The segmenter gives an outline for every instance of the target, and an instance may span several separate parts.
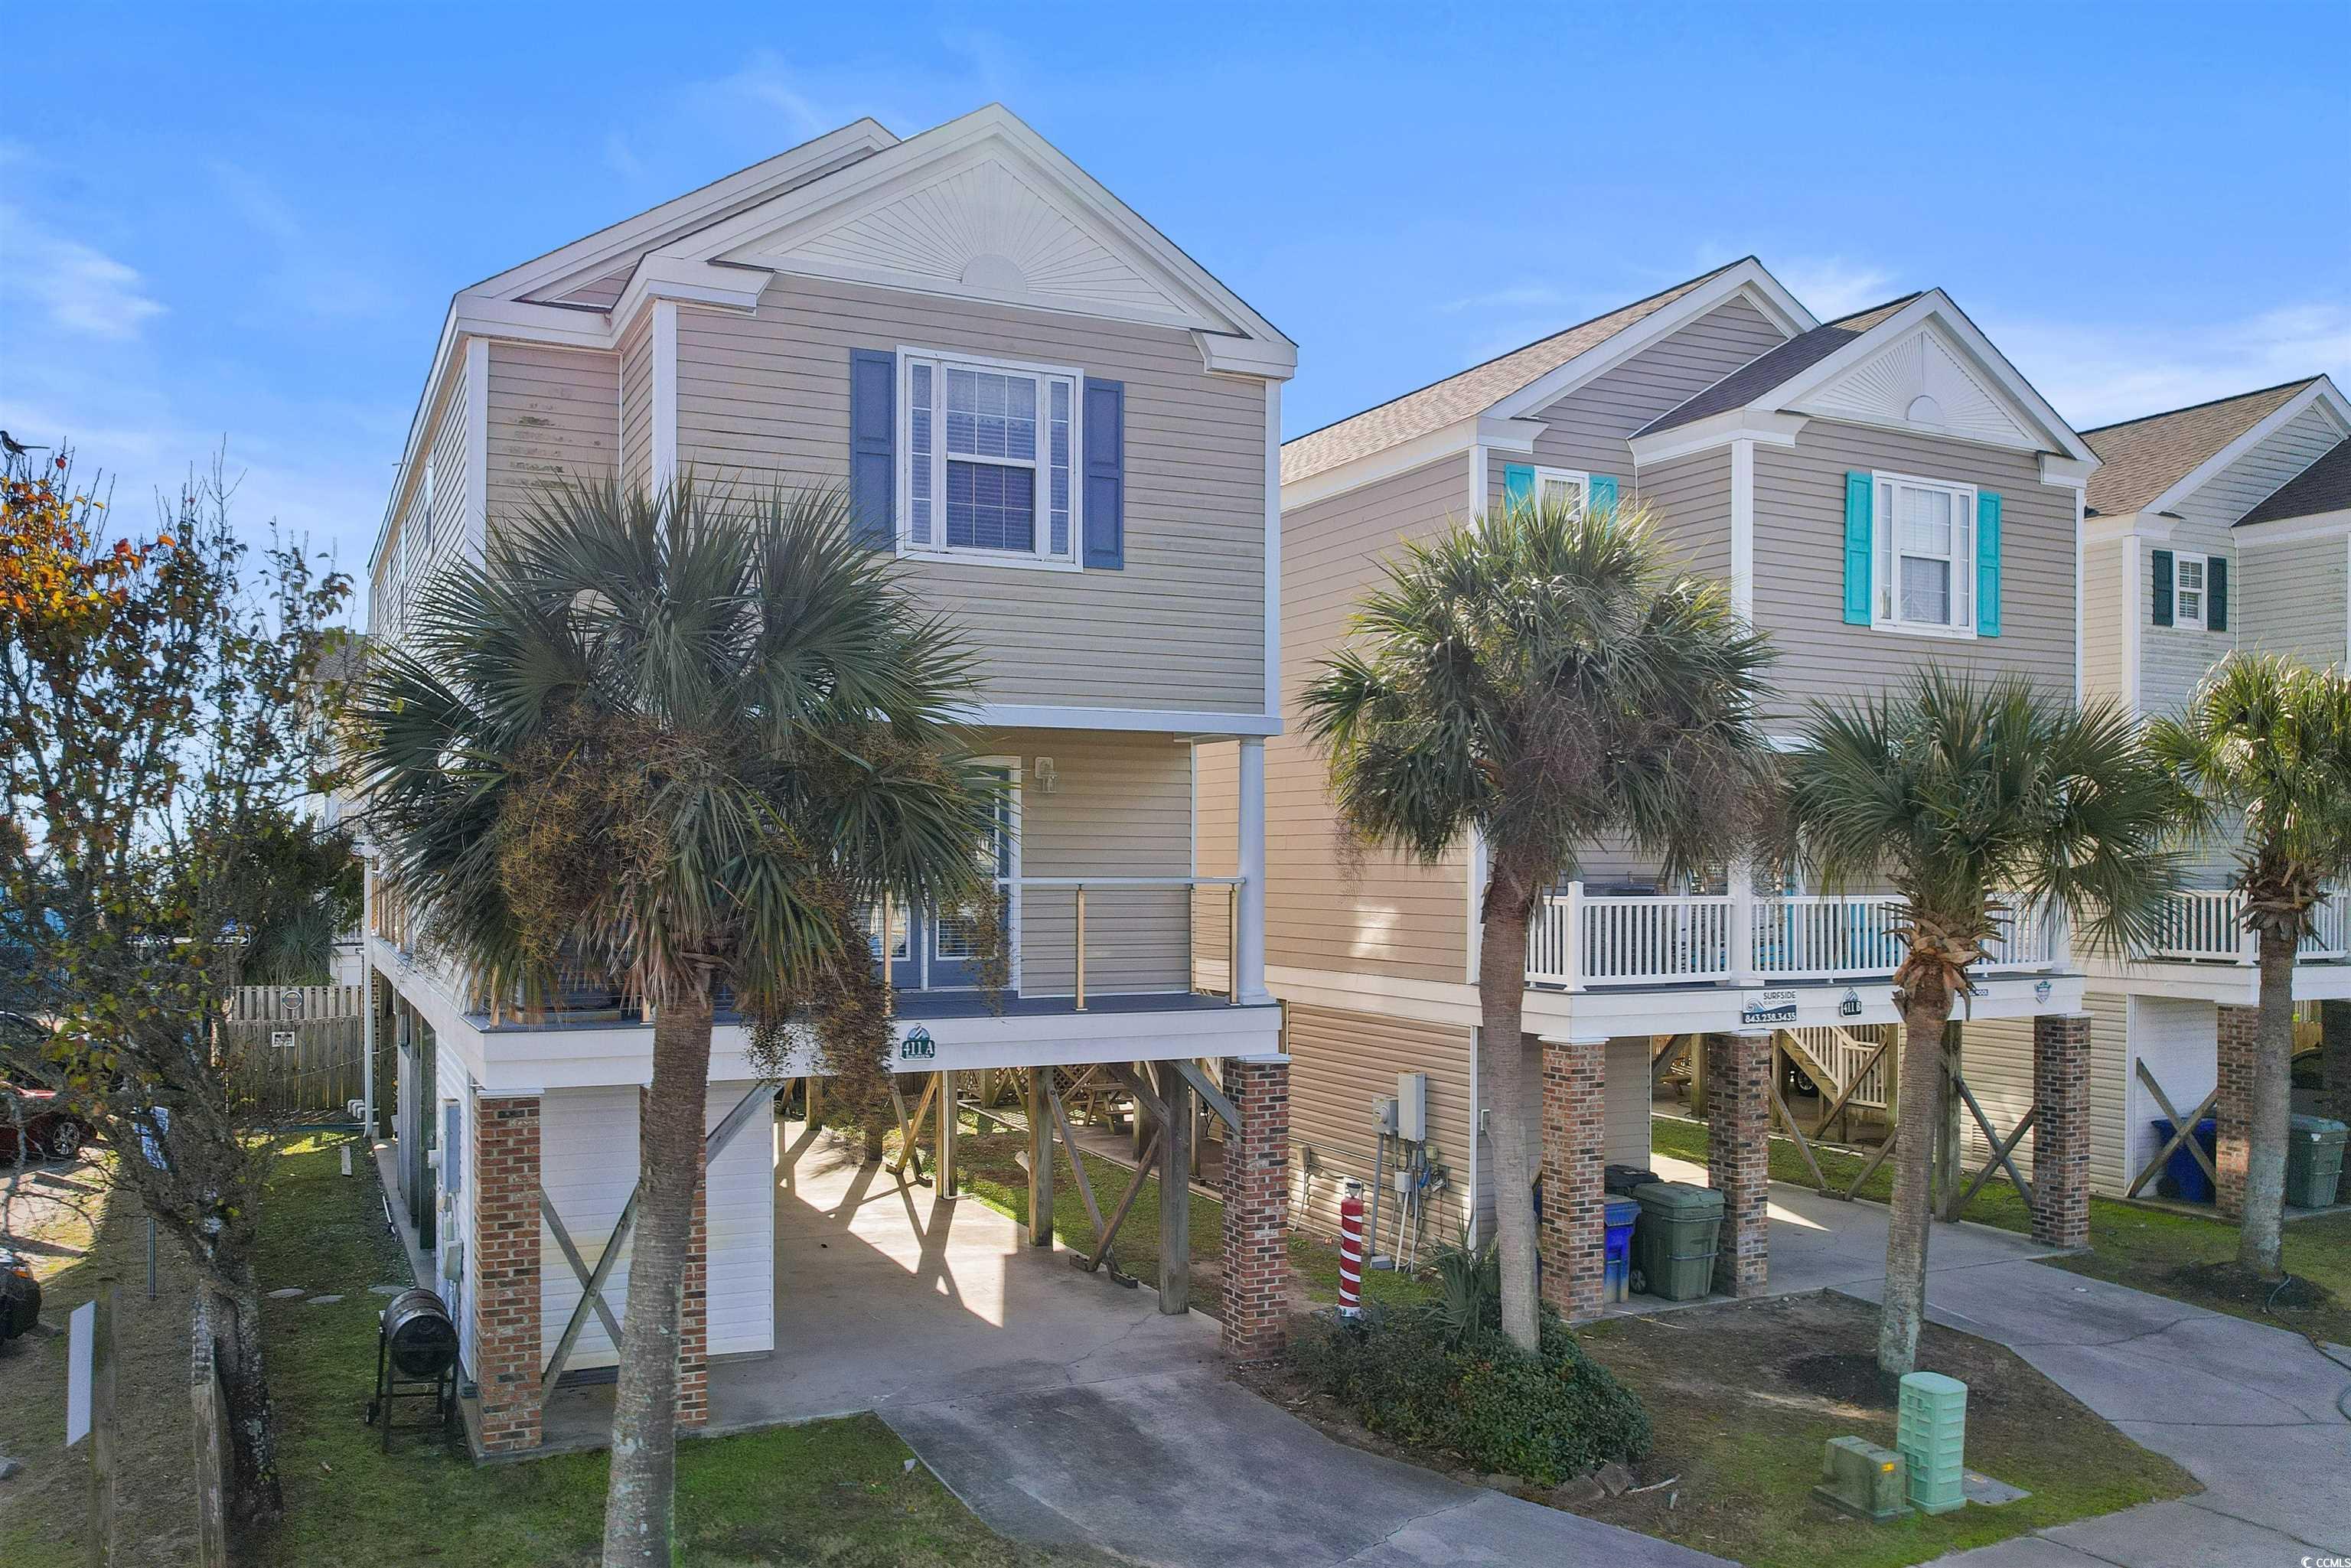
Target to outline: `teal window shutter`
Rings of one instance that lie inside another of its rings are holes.
[[[2228,586],[2229,562],[2224,557],[2213,556],[2207,561],[2207,627],[2210,632],[2228,631]]]
[[[1872,556],[1874,476],[1868,472],[1850,471],[1846,476],[1844,620],[1847,623],[1865,626],[1872,623],[1873,564]]]
[[[2168,627],[2174,624],[2174,551],[2160,549],[2151,551],[2151,622],[2157,626]]]
[[[1534,470],[1531,465],[1509,465],[1504,468],[1506,512],[1515,512],[1520,506],[1531,504],[1534,499]]]
[[[1977,577],[1976,629],[1980,636],[1995,637],[2001,635],[2001,497],[1996,493],[1979,490],[1976,531]]]
[[[1614,510],[1618,500],[1618,482],[1615,476],[1596,473],[1589,476],[1589,508],[1597,513],[1605,513]]]

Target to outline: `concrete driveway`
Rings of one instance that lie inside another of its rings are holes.
[[[1026,1248],[1016,1225],[973,1198],[949,1202],[861,1165],[848,1145],[785,1123],[787,1162],[778,1199],[778,1352],[770,1358],[712,1367],[713,1429],[721,1430],[869,1409],[878,1412],[940,1478],[995,1530],[1017,1539],[1101,1548],[1159,1568],[1221,1568],[1279,1563],[1308,1568],[1605,1562],[1631,1568],[1687,1568],[1716,1559],[1343,1447],[1227,1378],[1213,1322],[1199,1313],[1164,1316],[1149,1286],[1127,1289],[1070,1267],[1071,1253]]]

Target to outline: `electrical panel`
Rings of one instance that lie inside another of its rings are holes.
[[[1395,1135],[1398,1130],[1398,1104],[1395,1099],[1388,1097],[1378,1097],[1374,1100],[1374,1123],[1377,1132],[1384,1135]]]
[[[1406,1142],[1420,1143],[1427,1140],[1426,1108],[1426,1074],[1417,1072],[1399,1072],[1396,1081],[1397,1087],[1395,1133]]]

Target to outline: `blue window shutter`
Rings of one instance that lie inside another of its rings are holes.
[[[1976,533],[1977,569],[1976,626],[1980,636],[1995,637],[2001,635],[2001,497],[1994,492],[1979,491]]]
[[[2168,627],[2174,624],[2174,552],[2168,549],[2155,549],[2150,552],[2151,564],[2151,624]]]
[[[877,548],[893,548],[895,538],[893,506],[895,485],[894,454],[896,361],[894,352],[855,349],[851,353],[850,422],[851,444],[850,478],[851,530],[857,541]]]
[[[1505,465],[1505,513],[1515,512],[1520,506],[1531,504],[1534,499],[1534,470],[1530,465]]]
[[[1082,429],[1084,471],[1081,565],[1088,570],[1123,570],[1123,382],[1088,378],[1084,381]]]
[[[1867,626],[1872,623],[1874,474],[1850,470],[1846,476],[1844,619],[1846,623]]]
[[[2210,632],[2228,631],[2228,584],[2229,564],[2226,557],[2213,556],[2207,561],[2207,627]]]
[[[1588,508],[1596,513],[1605,513],[1614,510],[1618,500],[1618,482],[1615,476],[1603,474],[1591,474],[1589,477]]]

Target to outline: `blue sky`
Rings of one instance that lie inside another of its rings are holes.
[[[11,82],[46,84],[0,103],[0,423],[26,441],[71,439],[118,478],[117,509],[143,519],[148,497],[225,438],[246,523],[279,519],[354,569],[363,562],[448,297],[458,287],[862,114],[906,135],[992,99],[1008,104],[1300,341],[1302,365],[1284,401],[1291,435],[1750,251],[1824,316],[1929,284],[1944,286],[2065,414],[2086,425],[2327,370],[2351,385],[2351,5],[2330,5],[1542,7],[1481,5],[939,7],[360,5],[16,9],[7,34]]]

